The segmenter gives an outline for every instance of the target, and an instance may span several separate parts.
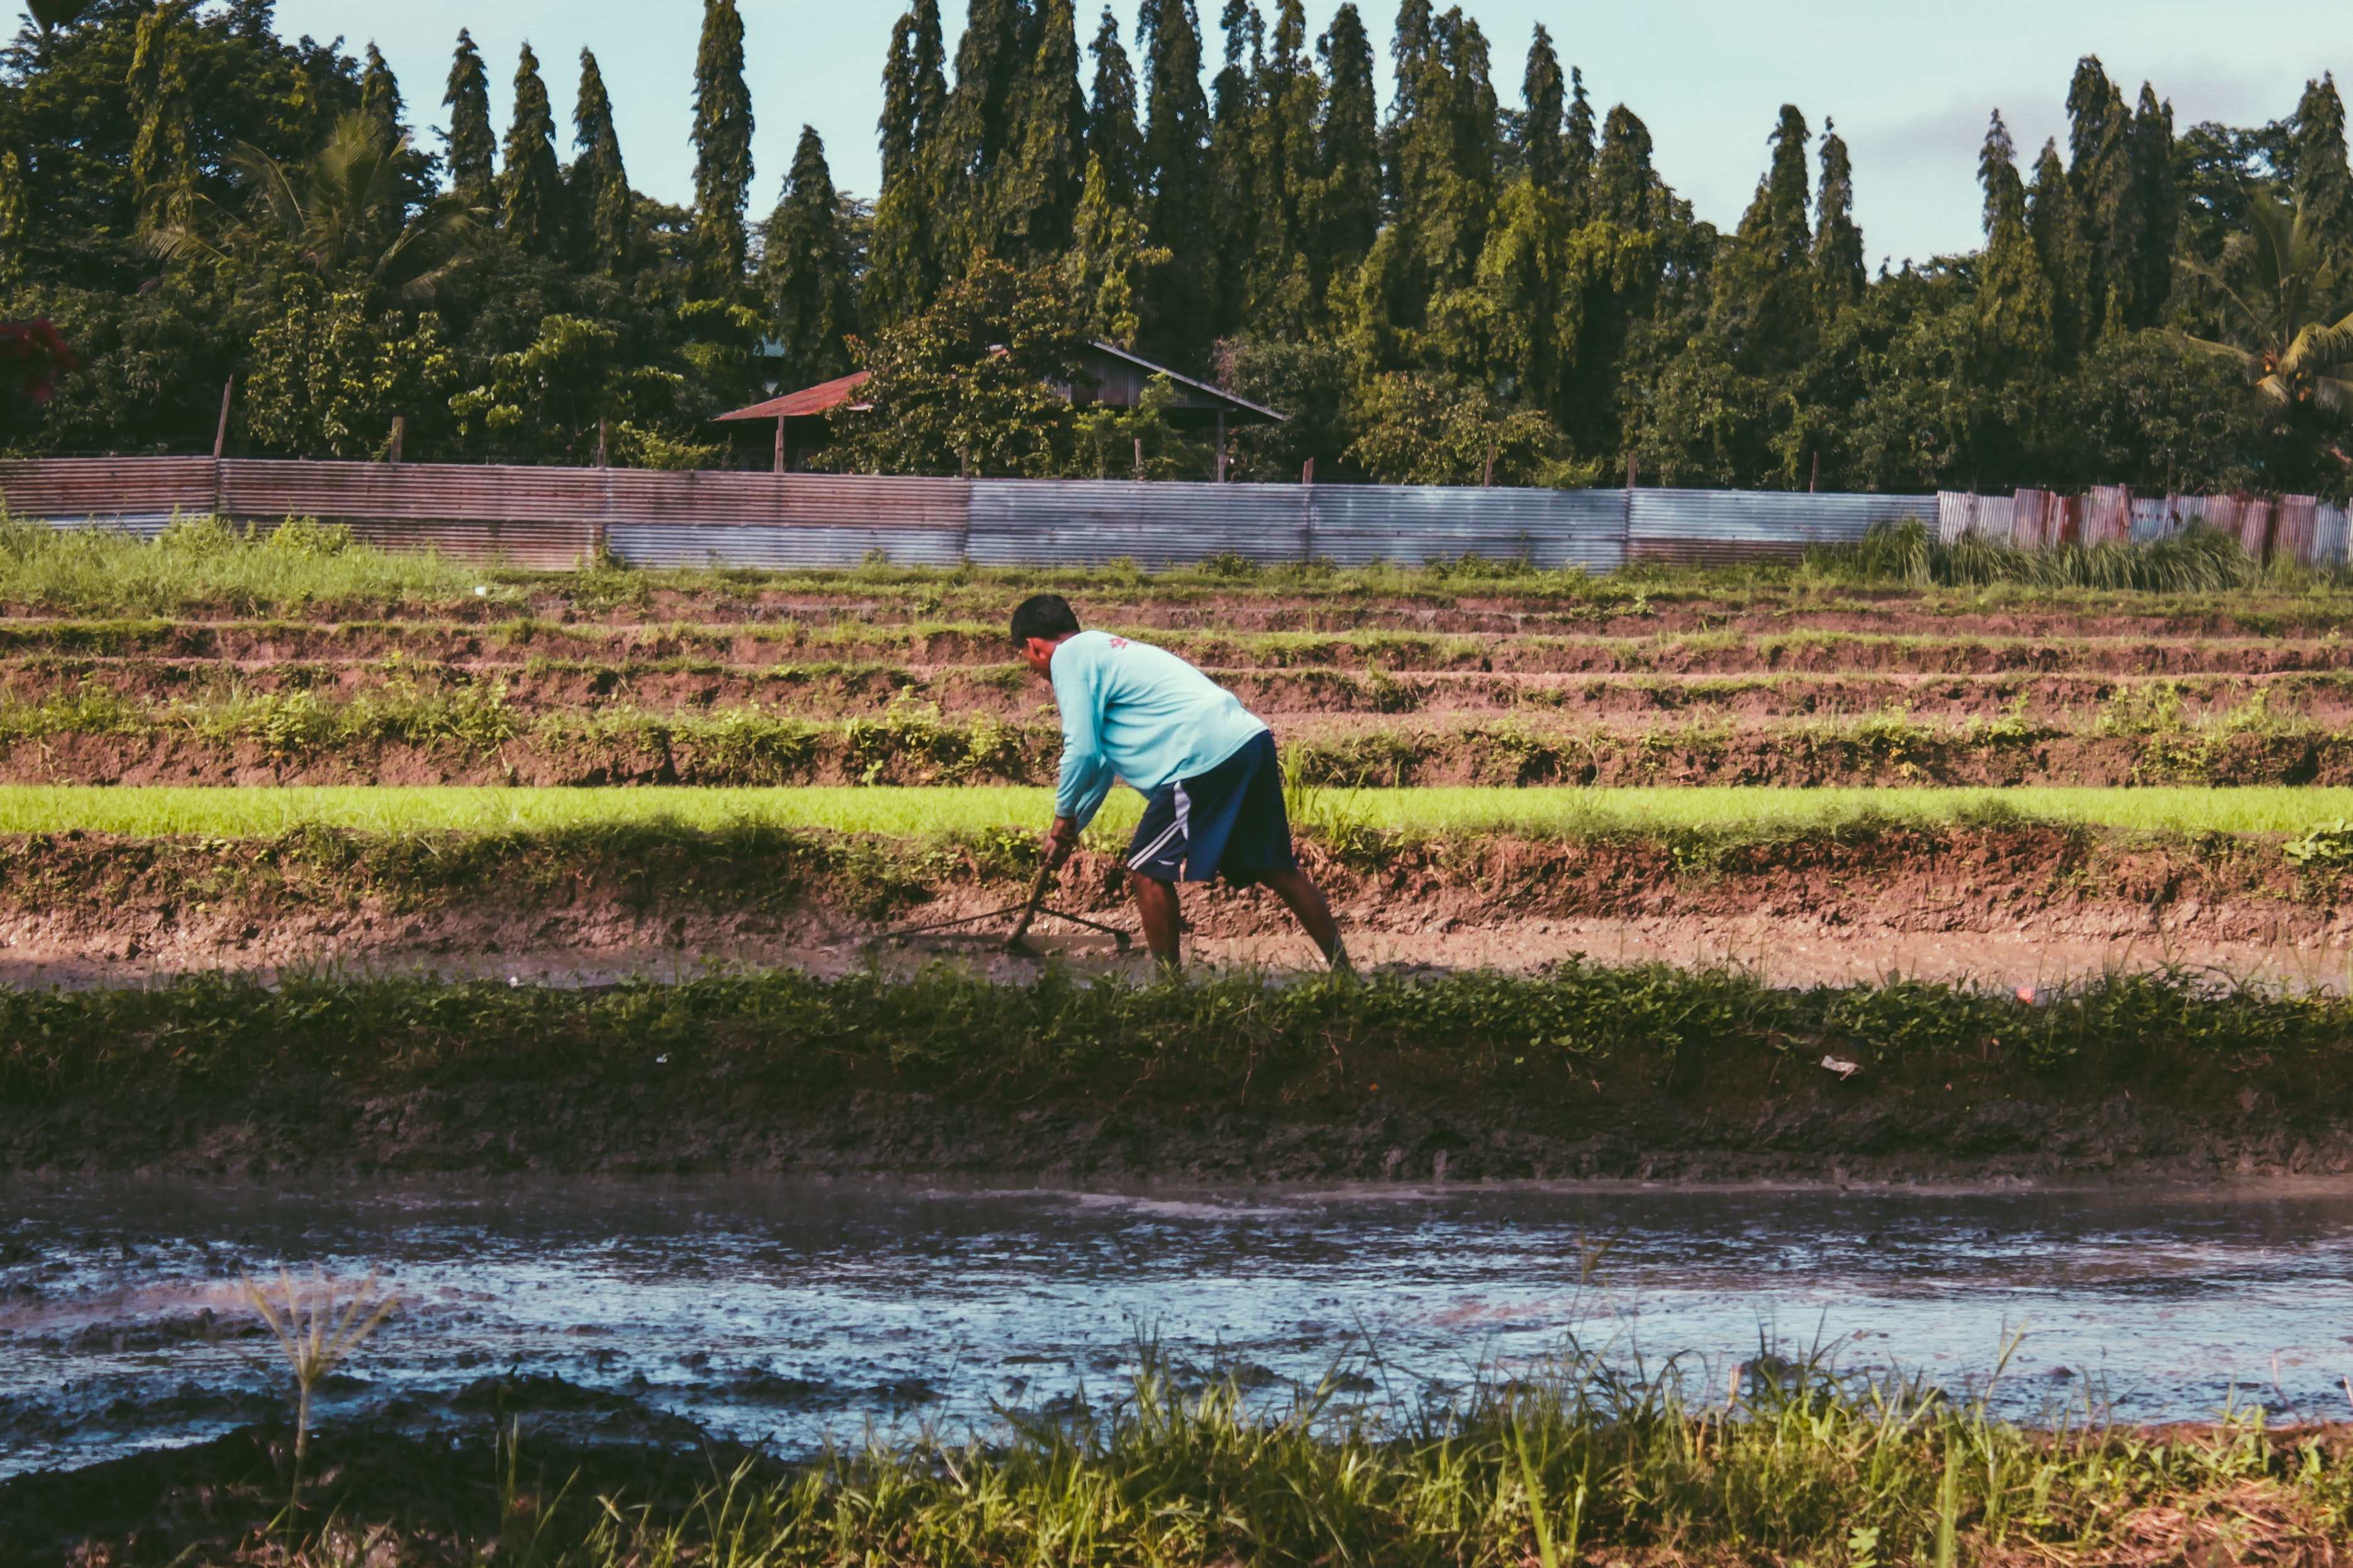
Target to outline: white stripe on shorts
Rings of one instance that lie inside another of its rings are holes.
[[[1181,782],[1174,785],[1175,819],[1167,829],[1149,846],[1128,863],[1131,870],[1140,869],[1161,853],[1173,838],[1185,835],[1189,842],[1189,799]]]

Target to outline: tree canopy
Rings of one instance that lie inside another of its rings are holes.
[[[1789,103],[1754,126],[1755,194],[1726,232],[1699,218],[1660,165],[1650,125],[1581,68],[1575,16],[1497,37],[1468,4],[1139,0],[1134,27],[1066,0],[895,1],[880,67],[879,190],[839,190],[819,126],[805,127],[765,222],[750,224],[754,110],[740,0],[704,0],[691,91],[694,191],[683,206],[633,190],[603,71],[584,49],[565,138],[537,53],[519,57],[502,137],[481,52],[461,29],[429,128],[374,44],[282,37],[269,0],[100,0],[42,11],[0,55],[0,320],[51,323],[44,401],[0,404],[0,451],[205,451],[226,378],[250,387],[231,436],[237,451],[367,457],[404,418],[411,457],[563,458],[662,463],[733,461],[713,414],[861,366],[877,392],[820,459],[869,471],[1109,473],[1209,471],[1208,447],[1153,410],[1078,410],[1050,390],[1083,339],[1106,339],[1293,416],[1235,437],[1236,476],[1469,483],[1588,484],[1635,467],[1651,483],[1895,489],[2112,482],[2345,492],[2353,483],[2353,181],[2341,96],[2324,72],[2263,125],[2179,124],[2156,84],[2116,81],[2094,55],[2050,87],[2067,117],[2063,137],[2021,149],[1995,112],[1978,158],[1983,242],[1953,256],[1880,259],[1861,226],[1873,181],[1821,105]]]

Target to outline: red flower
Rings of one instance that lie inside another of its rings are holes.
[[[38,405],[53,396],[58,377],[79,367],[81,362],[50,321],[43,320],[27,322],[0,322],[0,385],[13,378],[31,402]]]

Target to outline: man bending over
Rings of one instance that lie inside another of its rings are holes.
[[[1117,778],[1145,795],[1146,807],[1127,855],[1146,943],[1159,963],[1173,968],[1179,963],[1179,881],[1208,882],[1221,876],[1232,886],[1265,885],[1288,906],[1336,972],[1350,966],[1329,902],[1295,860],[1276,750],[1269,728],[1194,667],[1163,648],[1082,628],[1070,605],[1058,595],[1028,598],[1013,614],[1011,635],[1027,665],[1051,682],[1065,737],[1054,822],[1046,840],[1050,861],[1058,866],[1068,858]]]

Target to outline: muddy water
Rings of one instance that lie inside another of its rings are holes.
[[[1527,1364],[1576,1341],[1621,1363],[1680,1363],[1712,1397],[1764,1342],[1787,1354],[1819,1349],[1850,1372],[1903,1368],[1958,1392],[1985,1391],[2009,1336],[2024,1335],[1990,1395],[2005,1413],[2030,1418],[2087,1406],[2134,1420],[2209,1415],[2232,1400],[2342,1417],[2353,1363],[2353,1188],[2179,1194],[1398,1189],[1180,1196],[767,1184],[525,1183],[302,1193],[193,1187],[0,1188],[0,1476],[195,1440],[270,1415],[273,1366],[235,1284],[240,1272],[356,1280],[380,1268],[404,1307],[326,1394],[326,1415],[482,1433],[504,1412],[577,1435],[689,1442],[701,1431],[798,1447],[929,1425],[989,1429],[997,1409],[1122,1391],[1146,1336],[1187,1379],[1230,1373],[1271,1400],[1339,1366],[1352,1397],[1378,1401],[1457,1394],[1484,1371]]]

